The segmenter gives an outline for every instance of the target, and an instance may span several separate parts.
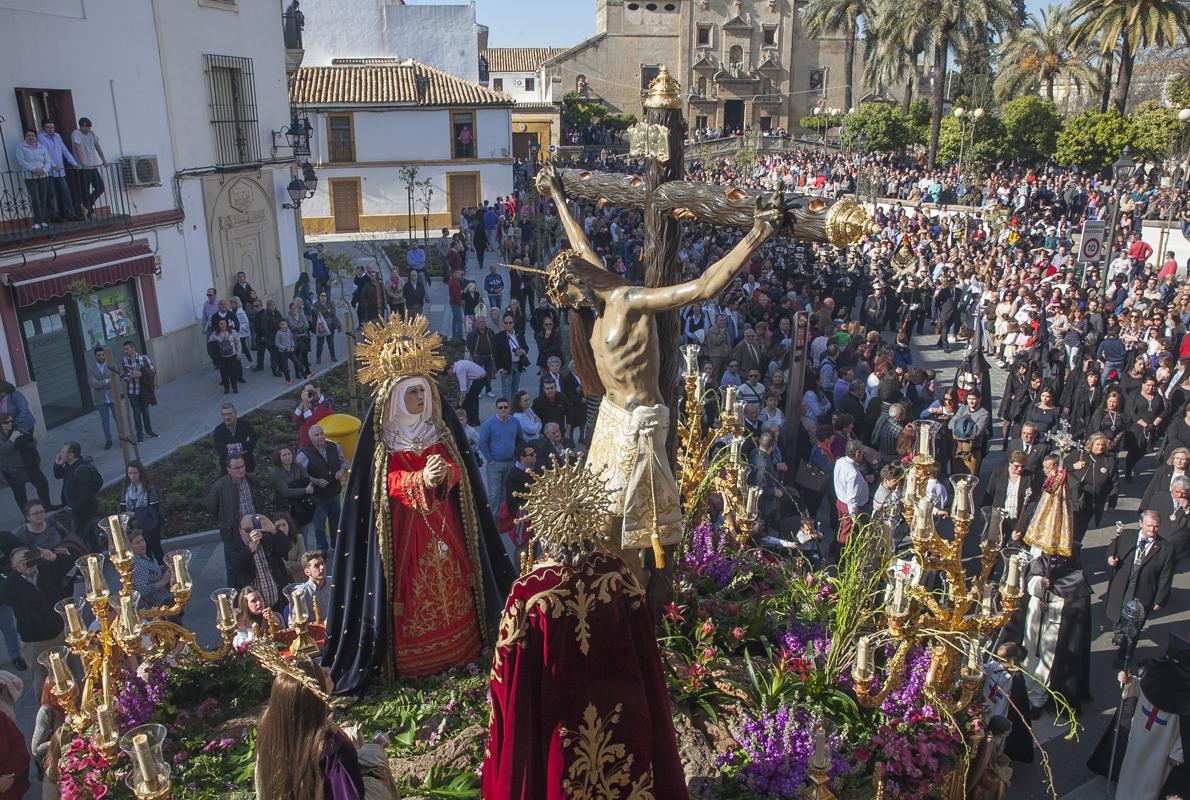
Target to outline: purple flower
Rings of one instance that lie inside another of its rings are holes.
[[[719,766],[734,767],[736,778],[757,795],[772,798],[797,798],[808,774],[808,765],[814,749],[811,716],[805,712],[782,704],[772,713],[761,712],[756,716],[745,716],[743,724],[735,735],[739,745],[738,749],[719,755],[717,762]],[[832,755],[832,764],[829,773],[833,778],[848,771],[852,768],[847,759],[839,755]],[[830,743],[833,749],[838,749],[838,737],[831,737]]]
[[[704,523],[692,529],[690,544],[682,560],[683,565],[699,576],[708,578],[720,589],[726,587],[735,575],[741,563],[737,548],[726,534],[717,534],[712,525],[708,523]]]

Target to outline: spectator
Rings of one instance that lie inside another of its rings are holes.
[[[65,722],[65,712],[50,686],[47,682],[42,689],[39,708],[36,715],[30,750],[42,776],[42,800],[51,800],[60,796],[58,788],[59,776],[58,765],[62,750],[62,727]]]
[[[388,309],[390,314],[396,314],[400,316],[404,316],[406,312],[406,301],[402,290],[403,286],[399,272],[395,269],[390,272],[389,279],[383,286]]]
[[[237,320],[237,333],[240,343],[240,352],[250,368],[252,366],[251,345],[250,339],[251,329],[250,320],[245,309],[249,308],[247,304],[242,305],[238,299],[231,299],[230,304],[230,310]],[[241,383],[245,380],[241,369],[240,378]],[[255,292],[250,293],[255,297]]]
[[[497,373],[501,380],[502,394],[507,397],[513,396],[518,392],[521,373],[528,365],[528,359],[522,342],[515,329],[515,317],[506,314],[503,318],[503,331],[492,338],[493,350],[492,357]]]
[[[302,376],[303,372],[299,361],[294,338],[289,328],[288,319],[280,319],[278,330],[274,338],[274,351],[280,364],[281,370],[287,385],[292,385],[293,381],[292,375]],[[291,363],[293,371],[291,376]]]
[[[494,355],[496,344],[495,338],[488,329],[485,317],[481,315],[477,315],[474,320],[474,329],[467,339],[467,350],[472,360],[486,370],[488,376],[487,387],[487,394],[489,398],[494,397],[490,382],[495,373],[495,364]]]
[[[164,563],[164,553],[161,543],[161,535],[164,522],[160,507],[161,497],[152,484],[145,468],[140,461],[134,460],[127,465],[119,502],[119,510],[134,515],[139,528],[144,536],[149,557],[160,563]]]
[[[327,291],[330,277],[324,253],[325,247],[322,243],[316,245],[314,249],[305,251],[302,256],[310,262],[312,276],[315,282],[316,291],[321,294]]]
[[[148,408],[156,403],[155,388],[156,370],[151,360],[147,355],[138,353],[134,341],[125,341],[123,347],[124,355],[121,368],[121,376],[125,382],[126,390],[137,436],[138,443],[143,442],[146,435],[151,438],[158,438],[152,427]]]
[[[215,322],[215,331],[208,337],[218,354],[219,359],[218,363],[224,394],[238,393],[238,384],[242,380],[241,345],[240,341],[234,330],[230,327],[227,320],[222,318],[217,318]]]
[[[50,549],[65,555],[70,551],[66,548],[69,541],[76,549],[83,548],[79,554],[86,553],[85,543],[77,539],[55,519],[48,517],[44,504],[37,500],[27,502],[23,509],[24,522],[11,533],[13,540],[20,546]]]
[[[311,313],[312,322],[311,327],[316,338],[316,364],[321,364],[324,345],[329,349],[330,363],[337,363],[335,348],[335,334],[341,327],[334,307],[330,302],[326,290],[320,290],[317,300],[314,304]]]
[[[18,508],[23,509],[28,499],[24,486],[29,480],[19,446],[20,441],[28,436],[16,428],[14,418],[8,413],[0,413],[0,475],[11,489]]]
[[[290,580],[284,562],[290,544],[287,537],[278,535],[276,527],[267,517],[259,514],[248,514],[241,518],[239,526],[239,541],[235,551],[235,588],[253,586],[258,590],[265,606],[279,612],[286,603],[283,590]]]
[[[79,166],[78,183],[81,194],[79,201],[87,219],[94,219],[96,201],[105,191],[105,186],[99,169],[106,165],[107,161],[98,137],[93,130],[92,121],[86,117],[81,117],[78,123],[79,127],[71,135],[73,153]]]
[[[464,330],[463,285],[463,270],[452,268],[448,282],[448,302],[451,314],[451,338],[462,339]]]
[[[308,543],[313,533],[314,504],[313,497],[315,488],[308,474],[305,466],[295,460],[294,451],[289,447],[281,447],[274,453],[271,486],[274,497],[274,508],[288,513]]]
[[[224,403],[220,408],[221,423],[214,429],[212,436],[214,448],[221,469],[227,469],[229,457],[239,455],[244,459],[248,472],[255,473],[254,450],[258,440],[253,426],[245,420],[239,420],[234,404]]]
[[[543,378],[541,394],[533,401],[532,409],[542,426],[554,423],[561,429],[565,427],[569,413],[569,407],[565,397],[559,390],[553,379]],[[526,430],[525,436],[532,435]]]
[[[300,301],[296,300],[289,305],[289,314],[284,318],[293,337],[294,344],[293,359],[300,369],[295,377],[308,379],[313,377],[309,362],[309,354],[311,350],[311,337],[309,321]]]
[[[107,350],[97,344],[93,350],[94,361],[88,366],[88,384],[92,391],[92,400],[100,419],[105,437],[105,449],[110,449],[113,444],[112,422],[114,414],[111,377],[118,374],[108,362]]]
[[[265,603],[261,593],[255,587],[245,586],[240,591],[237,598],[237,631],[233,638],[233,647],[238,649],[246,646],[259,637],[271,638],[278,626],[272,610]]]
[[[297,525],[288,513],[283,513],[273,521],[277,536],[285,543],[285,553],[283,560],[286,571],[290,580],[299,581],[303,580],[301,560],[306,550],[304,534],[299,530]]]
[[[46,666],[38,658],[45,650],[65,644],[63,618],[55,611],[55,604],[71,594],[64,586],[65,576],[74,566],[71,560],[45,548],[17,548],[11,554],[12,572],[0,586],[0,602],[12,607],[21,641],[21,659],[32,667],[31,692],[40,695],[42,685],[47,676]]]
[[[241,305],[246,308],[250,305],[251,297],[253,293],[253,289],[247,279],[245,271],[238,271],[236,277],[236,281],[232,288],[232,293],[233,297],[239,300]]]
[[[223,544],[227,586],[235,585],[237,552],[240,548],[239,530],[241,521],[244,517],[256,514],[264,507],[256,479],[248,475],[244,456],[237,453],[226,461],[226,474],[214,482],[207,496],[207,511],[215,518]]]
[[[855,523],[855,518],[869,502],[869,486],[861,466],[864,459],[863,446],[859,441],[851,440],[846,445],[845,455],[837,460],[834,465],[833,478],[837,510],[840,520],[837,535],[830,545],[832,556],[837,556],[846,542],[849,531]]]
[[[410,277],[411,279],[416,272],[417,276],[416,281],[428,287],[430,284],[429,277],[426,272],[426,255],[419,243],[416,239],[412,239],[407,250],[406,259]]]
[[[304,447],[309,444],[309,429],[327,416],[333,413],[333,406],[321,391],[321,384],[317,381],[310,381],[301,393],[299,405],[294,411],[293,420],[299,424],[299,436],[300,446]]]
[[[264,366],[264,354],[266,350],[270,355],[271,372],[276,378],[282,375],[275,343],[276,335],[281,323],[284,319],[277,308],[273,300],[268,300],[263,308],[257,309],[252,317],[256,347],[256,364],[253,371],[262,371]]]
[[[328,580],[325,557],[325,553],[317,549],[305,551],[301,558],[301,566],[305,579],[296,588],[311,604],[312,618],[324,624],[332,601],[331,592],[331,585]]]
[[[513,532],[504,543],[513,564],[518,564],[528,539],[524,531],[525,521],[519,517],[523,501],[518,495],[524,494],[531,480],[536,462],[536,449],[532,444],[523,442],[517,445],[518,458],[507,472],[504,500],[509,516],[517,524]]]
[[[78,217],[66,176],[66,164],[78,169],[78,163],[56,130],[56,124],[51,120],[45,119],[42,124],[42,130],[36,137],[49,155],[51,166],[49,173],[49,211],[52,222],[78,221]]]
[[[50,194],[50,173],[52,169],[52,163],[48,150],[39,142],[37,131],[29,127],[25,132],[23,140],[17,148],[16,153],[17,165],[24,175],[24,179],[30,203],[31,229],[36,230],[48,227]]]
[[[483,284],[485,293],[486,293],[489,307],[495,309],[501,309],[505,284],[503,277],[498,272],[498,264],[493,263],[489,268],[489,272],[484,278]]]
[[[516,409],[514,416],[520,427],[521,436],[525,440],[535,439],[541,434],[542,426],[542,421],[533,410],[531,400],[527,391],[522,390],[516,393],[513,405]]]
[[[423,282],[418,272],[410,272],[408,279],[401,291],[407,316],[415,316],[421,314],[427,298],[427,284]]]
[[[500,503],[505,494],[504,489],[506,473],[511,466],[515,457],[517,445],[523,438],[519,424],[510,414],[510,402],[502,396],[496,400],[496,414],[485,420],[480,427],[480,450],[486,462],[485,472],[489,501],[493,515],[497,512]]]
[[[131,568],[133,589],[141,594],[139,607],[143,609],[164,607],[173,604],[173,597],[169,587],[173,577],[171,568],[165,566],[148,552],[148,545],[143,532],[137,528],[131,528],[128,535],[128,542],[133,555]]]
[[[76,442],[70,442],[63,446],[55,460],[54,471],[55,478],[62,480],[62,505],[69,507],[72,533],[89,547],[91,552],[96,552],[98,548],[94,517],[98,510],[98,494],[103,485],[103,478],[94,466],[90,457],[83,457],[81,445]]]
[[[341,482],[348,468],[348,463],[341,447],[335,442],[328,440],[321,426],[315,425],[309,429],[310,443],[299,450],[295,460],[305,467],[314,486],[314,510],[313,523],[316,546],[325,551],[335,539],[341,512],[340,502]],[[328,540],[326,528],[329,522],[331,534]]]

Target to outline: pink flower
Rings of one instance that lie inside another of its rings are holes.
[[[715,656],[716,652],[713,647],[707,647],[702,650],[701,657],[702,661],[707,662],[711,661]]]
[[[715,627],[713,621],[707,620],[700,626],[699,631],[702,634],[708,636],[714,634]]]
[[[684,621],[684,613],[688,607],[684,605],[680,606],[674,602],[670,602],[665,608],[663,619],[667,621],[678,622]]]
[[[744,640],[745,632],[744,628],[736,626],[738,627],[733,628],[731,632],[732,637],[738,641]]]

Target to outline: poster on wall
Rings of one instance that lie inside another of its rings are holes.
[[[93,292],[79,302],[79,314],[87,349],[91,349],[98,345],[109,347],[118,347],[122,339],[137,336],[136,316],[132,298],[126,286],[118,285]]]
[[[827,68],[823,67],[809,70],[809,92],[821,94],[825,97]]]

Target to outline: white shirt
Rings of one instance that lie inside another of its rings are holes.
[[[468,390],[472,381],[477,380],[486,376],[486,372],[484,368],[472,361],[467,359],[459,359],[451,367],[458,383],[460,392],[465,394]]]
[[[1008,482],[1003,508],[1004,514],[1007,518],[1015,520],[1018,502],[1018,496],[1023,482],[1023,477],[1015,479],[1010,475]]]
[[[846,505],[849,513],[853,514],[859,511],[867,502],[869,498],[869,487],[857,463],[845,455],[834,463],[833,481],[837,499]]]

